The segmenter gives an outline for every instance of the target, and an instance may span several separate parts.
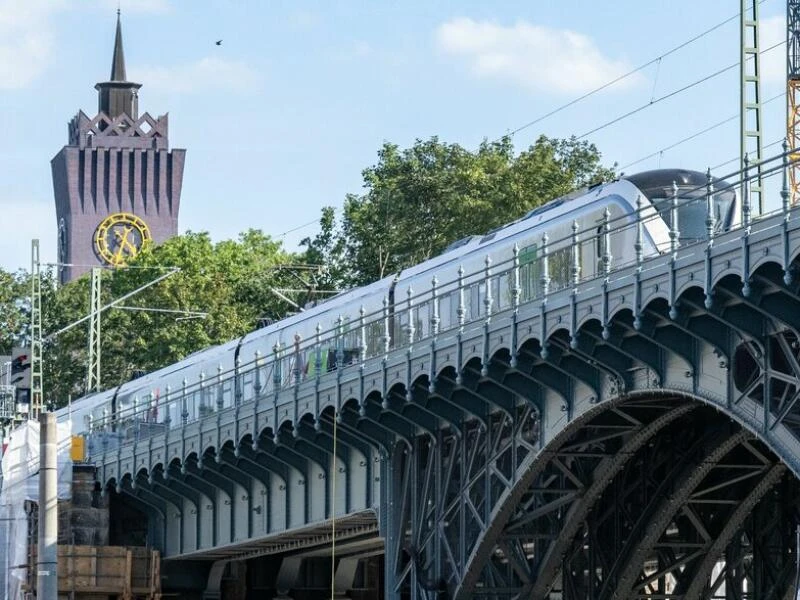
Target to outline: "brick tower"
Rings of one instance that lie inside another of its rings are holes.
[[[147,243],[160,243],[177,234],[178,219],[185,155],[185,149],[169,149],[167,114],[154,118],[147,113],[138,115],[138,91],[142,84],[127,81],[123,49],[120,17],[118,12],[110,81],[96,83],[99,99],[98,115],[90,119],[82,110],[68,124],[68,142],[51,161],[58,230],[58,258],[61,282],[65,283],[85,273],[94,266],[119,266],[129,260]]]

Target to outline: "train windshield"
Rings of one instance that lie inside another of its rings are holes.
[[[707,214],[705,189],[689,188],[678,188],[678,218],[679,242],[684,243],[690,243],[706,239],[706,218]],[[733,224],[735,205],[735,192],[729,187],[713,194],[714,230],[717,233],[730,229]],[[672,194],[668,196],[651,197],[651,201],[669,227],[672,228]]]
[[[683,169],[659,169],[635,174],[625,178],[633,183],[652,203],[668,226],[672,229],[672,189],[673,181],[678,187],[678,220],[677,227],[680,233],[680,243],[689,243],[706,239],[706,186],[708,182],[707,174]],[[736,225],[737,211],[736,194],[733,187],[723,180],[711,178],[715,190],[712,196],[715,223],[714,228],[715,233],[728,230]]]

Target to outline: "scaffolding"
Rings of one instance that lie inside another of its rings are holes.
[[[797,150],[800,146],[800,0],[787,0],[787,121],[787,138],[790,150]],[[800,173],[798,173],[798,160],[800,160],[800,153],[795,152],[790,155],[791,166],[789,170],[791,202],[793,204],[800,202]]]

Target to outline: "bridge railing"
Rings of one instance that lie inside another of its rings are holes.
[[[606,207],[601,222],[582,227],[574,221],[569,234],[550,240],[546,231],[534,249],[515,246],[500,257],[486,254],[480,264],[459,265],[455,271],[438,272],[424,290],[396,289],[393,305],[384,297],[382,309],[369,312],[362,306],[353,314],[340,314],[327,330],[319,321],[312,336],[305,338],[295,333],[290,344],[275,343],[270,354],[256,353],[248,360],[238,360],[232,369],[219,368],[215,374],[201,373],[195,381],[183,380],[178,390],[167,386],[163,395],[156,391],[121,402],[114,413],[106,406],[100,418],[89,418],[87,438],[89,453],[106,450],[121,443],[144,439],[259,399],[278,396],[284,390],[340,369],[357,368],[365,362],[434,338],[443,333],[490,322],[497,314],[515,311],[524,303],[535,301],[547,302],[548,295],[570,288],[576,291],[585,281],[608,279],[619,270],[636,264],[641,270],[646,258],[669,253],[676,260],[679,248],[701,244],[712,245],[720,230],[720,216],[715,211],[714,198],[717,193],[709,171],[707,184],[679,192],[674,184],[666,206],[658,209],[641,197],[633,213],[613,216]],[[762,163],[759,173],[746,168],[716,180],[725,182],[725,189],[739,189],[741,198],[736,226],[748,231],[753,220],[749,189],[753,179],[781,178],[781,207],[776,211],[789,215],[788,161],[794,150],[785,152]],[[689,244],[677,228],[682,210],[704,215],[705,235]],[[613,255],[614,240],[632,240],[631,251]],[[651,233],[659,229],[667,234],[656,240]],[[594,257],[597,261],[588,269],[586,257]]]

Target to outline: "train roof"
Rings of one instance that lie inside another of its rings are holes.
[[[646,197],[651,200],[655,197],[664,197],[665,190],[669,194],[674,181],[680,188],[697,188],[698,192],[705,193],[705,187],[708,182],[707,174],[699,171],[673,168],[669,169],[660,169],[645,171],[621,178],[628,181],[637,186]],[[730,188],[730,184],[726,181],[712,176],[711,181],[717,191]]]

